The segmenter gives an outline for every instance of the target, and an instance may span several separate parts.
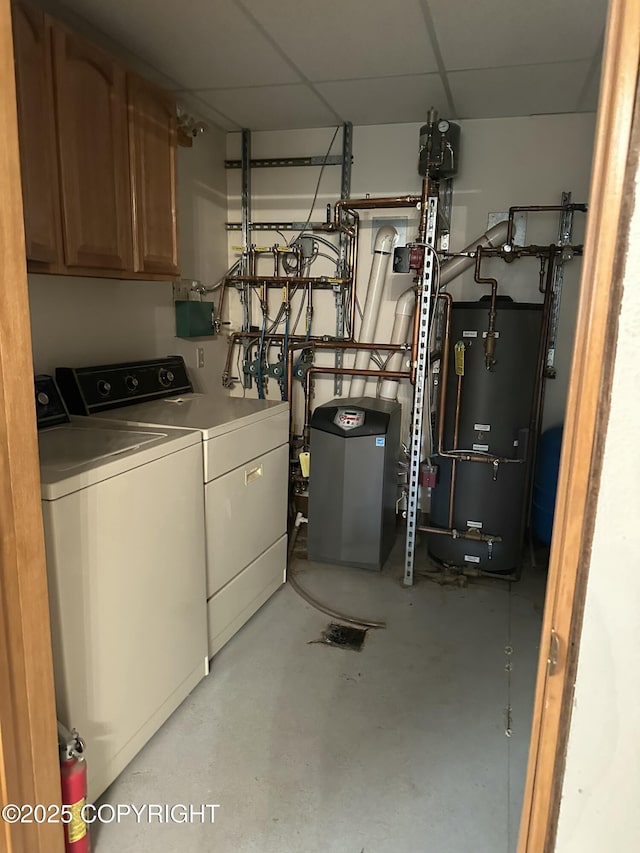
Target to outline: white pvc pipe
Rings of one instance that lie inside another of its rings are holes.
[[[411,321],[415,306],[416,294],[415,288],[412,287],[402,293],[398,299],[396,305],[394,322],[390,340],[391,343],[403,343],[408,341]],[[379,395],[381,399],[396,401],[399,382],[396,380],[385,379],[382,383]],[[387,364],[387,370],[396,371],[402,369],[402,359],[410,358],[410,354],[399,352],[393,354]]]
[[[493,226],[462,250],[465,253],[475,251],[479,245],[483,247],[494,247],[501,246],[507,238],[508,224],[505,219]],[[448,260],[443,263],[441,267],[439,282],[439,287],[444,287],[468,268],[475,264],[475,258],[463,257],[456,257]]]
[[[401,294],[396,305],[393,329],[391,335],[390,342],[394,344],[408,342],[409,327],[415,304],[415,289],[411,288]],[[503,244],[507,237],[508,225],[506,220],[498,223],[466,247],[463,252],[474,252],[479,245],[486,247],[495,247]],[[475,258],[463,257],[451,258],[442,264],[439,280],[439,287],[444,287],[476,262]],[[399,382],[395,380],[384,380],[381,385],[379,397],[386,400],[395,401],[397,397]],[[402,361],[406,354],[396,353],[388,360],[387,369],[391,371],[400,370]]]
[[[389,261],[393,248],[394,241],[397,236],[396,229],[390,226],[383,226],[378,231],[375,239],[374,250],[374,256],[368,283],[362,321],[358,337],[361,342],[373,341],[379,314]],[[353,398],[363,396],[367,377],[354,376],[351,381],[349,395]],[[368,369],[371,356],[370,350],[357,350],[354,368],[361,370]]]

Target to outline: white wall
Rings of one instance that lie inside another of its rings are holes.
[[[635,355],[640,342],[640,171],[635,185],[635,211],[631,226],[612,390],[610,417],[607,432],[589,572],[573,710],[571,722],[556,848],[559,853],[594,853],[638,850],[640,835],[640,641],[640,497],[637,458],[632,443],[638,432],[640,375],[640,363]]]
[[[460,249],[487,228],[487,212],[505,210],[512,204],[558,204],[562,190],[572,190],[575,202],[587,200],[595,118],[594,114],[463,121],[459,176],[455,177],[451,249]],[[354,161],[352,171],[352,196],[386,196],[420,192],[421,180],[417,172],[419,124],[354,127]],[[306,220],[320,168],[255,169],[252,175],[254,220]],[[545,424],[556,423],[563,418],[576,309],[580,259],[567,266],[561,318],[561,334],[557,357],[558,378],[547,383]],[[264,132],[252,134],[252,156],[324,155],[334,131],[326,128],[306,131]],[[487,272],[494,271],[505,291],[520,301],[540,301],[537,263],[533,260],[523,260],[509,266],[500,261],[487,262]],[[364,292],[371,263],[371,218],[409,217],[408,239],[414,238],[418,219],[409,210],[363,212],[359,261],[358,290]],[[376,336],[379,341],[388,340],[396,297],[412,283],[409,275],[389,274]],[[327,203],[334,203],[339,196],[340,167],[326,167],[312,219],[323,220]],[[527,241],[547,244],[557,239],[557,214],[538,214],[528,220]],[[332,296],[318,297],[314,333],[335,334]],[[229,220],[240,220],[240,172],[228,171]],[[456,298],[475,298],[481,294],[470,272],[449,288]],[[317,380],[315,403],[333,398],[333,378]],[[240,134],[228,135],[228,157],[240,157]],[[282,238],[272,232],[254,235],[255,243],[267,245]],[[234,231],[229,238],[230,262],[238,256],[231,247],[240,243],[240,234]],[[232,293],[231,320],[239,326],[238,301]],[[584,228],[581,215],[576,215],[575,240],[582,240]],[[341,152],[341,131],[335,140],[332,153]],[[410,401],[410,389],[402,389],[402,401]],[[333,355],[323,355],[317,362],[330,363]],[[269,396],[279,393],[272,381]]]
[[[191,341],[176,338],[171,282],[147,282],[65,276],[29,275],[29,288],[34,364],[37,372],[52,373],[57,365],[75,366],[147,358],[176,353],[184,355],[197,389],[222,393],[220,382],[221,361],[227,345],[223,339],[202,339]],[[196,139],[192,148],[178,148],[178,219],[181,275],[213,284],[226,270],[226,243],[224,229],[226,213],[226,190],[224,170],[225,135],[211,128],[207,134]],[[197,369],[196,346],[205,347],[205,368]]]

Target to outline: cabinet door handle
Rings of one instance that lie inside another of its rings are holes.
[[[255,481],[261,478],[263,474],[263,465],[258,466],[250,469],[245,469],[245,485],[249,485],[250,483]]]

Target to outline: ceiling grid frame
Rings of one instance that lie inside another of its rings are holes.
[[[284,130],[334,126],[345,121],[366,125],[424,122],[432,105],[444,116],[458,120],[596,111],[606,0],[539,0],[534,9],[528,0],[486,0],[481,11],[473,0],[396,0],[390,10],[385,0],[351,0],[347,7],[336,0],[302,3],[297,0],[193,0],[181,5],[175,0],[162,0],[163,14],[158,16],[158,0],[142,0],[119,9],[117,17],[103,0],[38,0],[45,5],[74,15],[161,74],[182,102],[221,130]]]

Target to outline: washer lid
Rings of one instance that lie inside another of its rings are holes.
[[[183,396],[148,402],[100,413],[98,417],[130,424],[151,424],[171,428],[196,429],[201,430],[204,441],[242,426],[257,422],[288,410],[288,403],[281,401],[270,401],[192,393]]]
[[[93,419],[81,418],[66,424],[42,430],[38,433],[41,485],[41,495],[44,500],[52,500],[138,467],[201,441],[200,433],[193,431],[165,431],[158,429],[133,429],[120,424],[107,424]]]

